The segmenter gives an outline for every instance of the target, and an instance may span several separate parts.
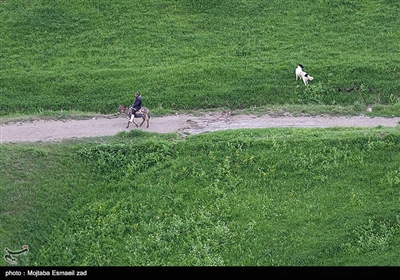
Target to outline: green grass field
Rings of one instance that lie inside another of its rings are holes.
[[[389,266],[398,266],[400,226],[398,193],[400,184],[399,154],[400,136],[398,128],[378,128],[371,129],[342,128],[320,129],[253,129],[219,132],[187,137],[183,142],[175,134],[159,135],[136,130],[120,133],[114,137],[49,144],[2,144],[1,179],[1,239],[3,246],[19,248],[26,243],[29,247],[29,255],[19,257],[20,265],[135,266]]]
[[[29,245],[29,254],[17,256],[17,266],[397,266],[400,261],[400,216],[399,206],[400,168],[400,127],[379,127],[370,128],[277,128],[224,131],[188,136],[183,139],[177,134],[158,134],[133,129],[114,136],[67,140],[57,143],[4,143],[0,145],[0,247],[19,251],[23,245]],[[135,90],[142,93],[144,105],[158,115],[179,111],[214,110],[256,110],[266,113],[271,107],[304,113],[359,114],[387,116],[400,116],[399,50],[400,2],[387,0],[277,1],[116,0],[110,1],[8,0],[0,2],[0,119],[100,113],[114,113],[119,103],[128,105],[133,102]],[[314,78],[308,87],[295,80],[294,70],[299,62]],[[11,265],[2,257],[1,266]]]
[[[133,1],[129,0],[103,1],[98,0],[88,1],[33,0],[29,1],[5,1],[1,2],[0,27],[2,48],[0,70],[0,115],[39,114],[44,112],[75,111],[107,113],[114,112],[119,103],[128,104],[133,101],[135,91],[141,91],[146,106],[156,111],[222,108],[230,109],[291,104],[339,105],[353,107],[359,112],[367,106],[386,105],[390,114],[398,115],[398,106],[390,111],[390,107],[398,103],[400,86],[399,73],[399,1],[360,1],[356,0],[312,1],[273,0],[269,1]],[[303,64],[307,72],[315,77],[308,90],[300,83],[295,81],[294,70],[299,62]]]

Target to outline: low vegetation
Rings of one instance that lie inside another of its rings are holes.
[[[288,266],[377,265],[389,266],[396,265],[400,242],[400,223],[397,194],[400,183],[399,155],[400,134],[396,128],[377,127],[373,129],[350,128],[308,129],[269,128],[218,132],[186,137],[184,141],[178,140],[175,134],[158,135],[135,130],[107,138],[48,144],[2,144],[0,148],[3,155],[7,155],[1,163],[1,207],[2,241],[11,246],[29,245],[29,254],[19,257],[21,265],[74,265],[183,266],[235,265]]]

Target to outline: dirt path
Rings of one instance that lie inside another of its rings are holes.
[[[267,115],[260,116],[250,115],[230,115],[229,113],[217,112],[218,113],[209,114],[202,116],[197,116],[186,114],[179,114],[175,115],[151,118],[149,128],[141,127],[142,130],[161,133],[178,132],[184,135],[189,135],[220,130],[246,128],[287,127],[325,127],[340,126],[347,127],[351,126],[366,127],[382,126],[393,127],[398,125],[400,118],[384,118],[380,117],[370,118],[365,116],[347,117],[338,117],[322,116],[312,117],[308,116],[296,117],[290,116],[274,117]],[[121,131],[128,131],[132,129],[138,129],[133,125],[126,129],[127,121],[126,116],[105,115],[91,119],[79,120],[45,120],[25,121],[5,123],[1,123],[0,138],[0,143],[15,142],[59,141],[66,138],[76,138],[114,135]]]

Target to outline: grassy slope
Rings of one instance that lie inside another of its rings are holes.
[[[118,102],[127,104],[133,101],[133,93],[138,90],[144,94],[146,106],[155,109],[242,108],[280,104],[316,103],[328,105],[336,104],[350,106],[361,103],[361,109],[370,104],[394,104],[398,101],[400,85],[398,77],[399,5],[397,1],[311,1],[307,3],[294,1],[95,1],[6,1],[1,5],[2,61],[0,68],[1,115],[20,113],[40,113],[44,111],[72,110],[107,113],[114,112]],[[301,62],[315,78],[316,92],[308,93],[294,79],[294,67]],[[357,90],[363,84],[365,91]]]
[[[400,227],[398,207],[398,188],[400,180],[399,159],[400,136],[397,129],[387,128],[363,129],[286,129],[274,128],[219,132],[189,137],[184,141],[176,141],[176,135],[159,135],[134,130],[129,133],[122,133],[114,138],[93,139],[87,143],[20,145],[0,145],[1,152],[9,156],[1,163],[2,200],[0,221],[2,225],[2,243],[18,249],[23,243],[30,246],[29,254],[18,259],[24,265],[232,265],[397,265]],[[19,170],[22,157],[27,167]],[[140,154],[140,161],[135,155]]]

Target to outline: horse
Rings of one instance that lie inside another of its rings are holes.
[[[145,107],[141,107],[141,109],[134,114],[132,114],[132,110],[133,111],[131,106],[127,107],[121,104],[120,104],[118,108],[118,115],[122,114],[120,113],[125,113],[128,117],[128,123],[126,128],[129,128],[130,123],[133,123],[137,126],[135,127],[139,127],[137,123],[134,122],[134,118],[142,118],[142,123],[140,124],[140,128],[144,122],[147,121],[147,128],[149,127],[150,113],[149,109]]]

